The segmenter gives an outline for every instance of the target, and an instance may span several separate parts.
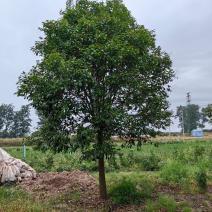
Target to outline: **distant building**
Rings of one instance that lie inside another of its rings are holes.
[[[191,131],[191,135],[195,137],[202,137],[203,135],[203,130],[197,129]]]

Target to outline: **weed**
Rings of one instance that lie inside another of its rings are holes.
[[[194,155],[197,161],[198,157],[202,157],[205,151],[205,147],[204,146],[196,145],[195,144],[194,151]]]
[[[157,202],[155,202],[148,200],[146,202],[146,211],[149,212],[159,211],[160,207],[160,204]]]
[[[192,209],[188,207],[184,207],[186,208],[183,208],[182,212],[192,212]]]
[[[189,205],[189,203],[185,201],[179,204],[184,207],[188,207]]]
[[[141,195],[142,198],[147,199],[145,198],[150,198],[154,190],[154,186],[151,184],[150,184],[148,180],[144,179],[145,180],[141,180],[139,183]]]
[[[207,185],[207,175],[205,170],[201,169],[196,173],[196,178],[197,184],[201,190],[206,191]]]
[[[170,163],[163,167],[163,169],[161,171],[161,175],[162,179],[166,182],[170,182],[181,183],[183,179],[187,177],[188,176],[188,172],[187,167],[181,164],[177,163]]]
[[[203,201],[202,203],[204,206],[208,206],[208,202],[207,201]]]
[[[120,183],[116,182],[115,183],[111,185],[111,189],[108,192],[109,195],[114,202],[114,203],[118,205],[127,204],[133,204],[131,203],[139,204],[141,201],[142,194],[138,191],[137,190],[135,183],[131,180],[126,178],[124,176]]]
[[[159,200],[160,205],[166,210],[170,212],[174,212],[177,211],[178,207],[178,204],[171,198],[165,197],[161,197]]]
[[[80,192],[76,191],[71,192],[68,196],[68,198],[69,198],[76,202],[80,201],[81,197],[81,196]]]

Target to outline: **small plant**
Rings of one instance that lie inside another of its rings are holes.
[[[207,201],[203,201],[202,203],[204,206],[208,206],[208,202]]]
[[[201,190],[206,191],[207,185],[207,175],[205,170],[201,169],[197,172],[196,177],[197,184]]]
[[[184,207],[188,207],[189,205],[189,203],[185,201],[180,204],[180,205]]]
[[[146,211],[148,212],[152,212],[159,211],[160,207],[160,204],[158,202],[154,202],[149,200],[147,200],[146,205]]]
[[[178,207],[178,204],[171,198],[165,197],[161,197],[159,200],[160,205],[166,210],[170,212],[174,212],[177,211]]]
[[[74,191],[72,192],[67,196],[70,198],[74,201],[76,202],[80,201],[81,197],[81,195],[78,191]]]
[[[185,212],[192,212],[192,209],[188,207],[185,207],[185,209],[184,207],[182,211]]]
[[[120,183],[116,182],[113,184],[111,188],[108,192],[109,195],[114,202],[114,203],[118,205],[129,204],[136,203],[134,204],[139,204],[141,201],[142,196],[141,192],[138,191],[135,184],[132,180],[128,179],[127,180],[125,176],[121,181]]]
[[[143,199],[150,198],[152,194],[154,191],[154,186],[151,184],[150,184],[148,180],[144,179],[144,180],[139,181],[139,189],[141,193],[141,196]]]

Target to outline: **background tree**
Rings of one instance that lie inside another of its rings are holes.
[[[2,104],[0,107],[0,136],[3,138],[9,138],[10,136],[10,132],[13,124],[14,114],[14,108],[13,104]]]
[[[211,123],[212,125],[212,104],[208,104],[208,105],[205,110],[206,115],[209,117],[209,123]]]
[[[111,139],[112,135],[124,136],[129,137],[128,146],[135,144],[135,138],[139,138],[141,134],[149,134],[154,135],[154,129],[163,128],[170,125],[170,117],[172,113],[168,111],[169,105],[167,100],[170,89],[168,84],[175,75],[171,67],[172,63],[168,54],[155,45],[155,35],[153,31],[149,31],[137,23],[125,6],[120,0],[114,0],[103,2],[99,2],[84,0],[77,0],[75,6],[68,0],[66,10],[61,13],[62,17],[56,21],[49,21],[43,22],[43,26],[40,30],[44,32],[45,37],[36,42],[32,50],[35,54],[41,56],[42,60],[27,73],[23,72],[19,78],[17,96],[23,96],[32,102],[32,106],[43,114],[48,120],[41,129],[43,137],[39,144],[43,146],[43,142],[51,149],[56,152],[80,149],[84,158],[98,160],[99,174],[100,196],[106,199],[106,189],[104,165],[104,159],[111,157],[117,152],[115,146]],[[69,133],[76,133],[75,140],[70,140]],[[141,145],[140,139],[137,145]]]
[[[0,107],[0,137],[5,138],[12,138],[23,137],[23,135],[29,133],[31,124],[31,119],[29,118],[30,114],[30,106],[28,105],[22,105],[20,111],[14,111],[14,107],[13,104],[2,104]]]
[[[16,138],[18,137],[22,137],[30,132],[31,121],[33,121],[30,118],[30,105],[22,105],[20,110],[14,112],[13,123],[11,128],[10,137]]]
[[[177,107],[176,117],[180,118],[179,119],[179,123],[178,127],[183,128],[182,117],[182,110],[183,112],[184,126],[184,130],[186,133],[190,133],[193,129],[197,129],[198,127],[203,128],[205,127],[204,123],[208,121],[208,120],[205,113],[205,109],[203,107],[200,113],[200,109],[199,105],[193,104],[191,104],[186,106],[181,106],[181,105]]]
[[[202,108],[200,113],[201,117],[199,122],[199,126],[201,129],[205,128],[205,123],[209,121],[209,120],[206,113],[206,108]]]

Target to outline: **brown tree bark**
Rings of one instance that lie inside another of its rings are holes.
[[[98,162],[99,162],[99,182],[100,194],[100,198],[105,199],[107,199],[107,193],[106,186],[105,173],[104,162],[104,158],[100,158]]]
[[[99,175],[99,182],[100,194],[100,198],[105,199],[107,199],[107,194],[106,185],[105,174],[104,159],[104,154],[101,158],[100,157],[98,161]],[[101,129],[98,133],[98,140],[99,144],[103,144],[103,139],[102,132]]]

